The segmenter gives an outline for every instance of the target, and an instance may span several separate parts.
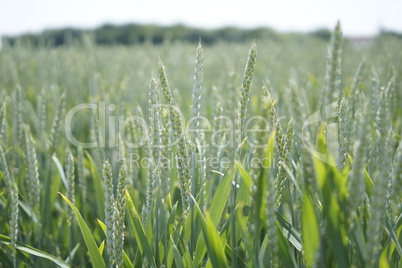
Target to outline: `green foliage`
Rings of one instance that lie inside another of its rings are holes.
[[[94,239],[86,223],[82,217],[78,210],[64,195],[60,194],[61,196],[64,200],[71,208],[76,216],[78,222],[83,236],[88,249],[90,258],[93,266],[97,268],[100,268],[105,267],[105,264]]]

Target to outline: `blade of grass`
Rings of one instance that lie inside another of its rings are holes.
[[[182,258],[180,252],[175,244],[174,240],[173,240],[171,236],[171,241],[173,248],[174,257],[175,263],[178,268],[184,268],[183,261],[182,263]]]
[[[385,229],[386,231],[389,235],[394,244],[396,249],[398,252],[401,257],[402,255],[402,248],[399,241],[398,242],[398,237],[395,232],[395,231],[391,226],[391,224],[388,218],[387,218],[385,222]]]
[[[276,212],[276,217],[283,233],[284,237],[286,237],[289,242],[299,251],[303,250],[302,249],[301,235],[280,213]]]
[[[12,267],[13,265],[11,261],[7,256],[3,250],[0,250],[0,263],[4,265],[4,267]]]
[[[100,176],[95,163],[93,159],[90,154],[86,151],[85,150],[85,154],[88,161],[87,162],[87,167],[90,172],[93,182],[94,189],[96,193],[103,193],[103,180]],[[95,211],[101,211],[103,214],[104,210],[104,202],[105,204],[104,195],[102,194],[97,194],[95,195],[96,201],[96,206],[98,206],[97,210]]]
[[[65,261],[66,263],[70,263],[73,258],[78,250],[78,249],[80,245],[78,242],[77,245],[73,248],[69,254],[70,256],[67,257]]]
[[[227,260],[226,260],[224,243],[222,241],[218,233],[210,215],[207,211],[206,213],[206,217],[204,217],[199,207],[194,198],[191,196],[195,206],[193,207],[196,209],[201,222],[202,232],[203,232],[206,248],[213,267],[228,267]]]
[[[86,223],[82,217],[78,210],[63,194],[59,193],[64,200],[72,209],[74,213],[75,214],[85,242],[88,249],[90,258],[92,263],[95,268],[103,268],[105,267],[105,263],[100,253],[97,245]]]
[[[218,186],[212,199],[211,205],[208,210],[212,221],[215,227],[217,226],[220,219],[224,211],[224,209],[230,193],[230,177],[225,171],[221,182]],[[193,263],[196,267],[201,261],[206,251],[204,237],[200,235],[198,238]]]
[[[134,266],[124,250],[123,251],[123,261],[124,267],[134,267]],[[106,231],[107,227],[106,226],[101,220],[97,219],[97,221],[101,228],[104,234],[106,235]],[[102,256],[104,248],[105,244],[105,241],[102,241],[101,245],[99,246],[99,250]]]
[[[67,188],[67,181],[65,175],[64,170],[61,163],[60,162],[56,155],[54,155],[53,154],[52,159],[56,166],[62,180],[64,187]]]
[[[304,193],[302,207],[302,230],[304,250],[307,267],[312,267],[313,265],[316,253],[319,247],[319,229],[317,219],[315,212],[314,206],[310,197],[306,190]]]
[[[146,235],[139,215],[137,210],[134,205],[130,195],[126,190],[126,194],[127,208],[129,209],[129,213],[128,214],[130,218],[130,222],[135,234],[141,255],[147,258],[149,263],[152,267],[156,267],[156,266],[153,254],[150,246],[146,237]]]
[[[69,268],[68,264],[52,255],[45,252],[39,250],[30,246],[17,241],[16,244],[16,248],[21,251],[41,258],[46,259],[52,262],[61,267],[65,268]],[[4,244],[9,245],[11,240],[8,236],[0,235],[0,242]],[[13,266],[8,266],[11,267]]]
[[[101,255],[103,255],[104,250],[105,246],[105,240],[103,240],[100,245],[98,249]]]

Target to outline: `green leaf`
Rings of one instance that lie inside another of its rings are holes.
[[[307,267],[312,267],[316,253],[319,247],[319,229],[316,215],[315,211],[314,206],[310,197],[306,190],[304,193],[302,207],[302,233],[303,241],[305,256]]]
[[[276,217],[281,228],[284,237],[286,237],[289,242],[300,252],[302,249],[301,235],[281,214],[276,211]]]
[[[374,183],[373,182],[370,175],[367,171],[368,170],[364,169],[365,178],[365,182],[366,192],[369,197],[371,197]]]
[[[16,244],[16,248],[19,250],[38,257],[52,261],[54,263],[60,267],[67,268],[71,267],[68,264],[52,255],[49,254],[39,250],[30,246],[17,241]],[[4,244],[9,245],[11,241],[12,240],[8,237],[3,235],[0,235],[0,242]]]
[[[218,186],[214,195],[210,206],[208,209],[211,219],[213,223],[216,227],[223,213],[228,198],[230,193],[231,187],[231,182],[230,177],[227,172],[226,172],[221,182]]]
[[[105,240],[103,240],[100,245],[98,249],[101,255],[103,255],[103,253],[105,245]]]
[[[194,207],[197,211],[199,217],[201,221],[201,225],[206,247],[207,247],[207,251],[211,261],[213,267],[228,267],[227,260],[226,260],[224,243],[222,241],[217,231],[214,223],[211,218],[210,214],[207,211],[205,219],[198,205],[195,201],[195,199],[191,196],[194,202]]]
[[[243,182],[248,190],[249,188],[250,190],[251,186],[252,180],[248,172],[245,170],[240,162],[236,161],[236,163],[235,161],[236,167],[239,171],[243,179]]]
[[[101,228],[104,233],[105,235],[106,233],[107,227],[101,220],[97,219],[97,221]]]
[[[134,266],[127,254],[123,251],[123,267],[127,267],[134,268]]]
[[[352,242],[356,247],[357,258],[358,258],[361,263],[363,263],[366,258],[366,249],[364,239],[365,236],[359,220],[357,216],[355,216],[355,222],[353,230],[351,234],[350,238]]]
[[[37,217],[30,207],[24,202],[22,200],[18,200],[18,203],[19,205],[22,209],[31,219],[31,221],[32,221],[36,224],[38,224],[38,219]]]
[[[241,176],[242,180],[238,181],[239,187],[237,191],[236,200],[236,204],[242,203],[246,206],[249,207],[251,202],[251,193],[250,193],[252,182],[251,178],[249,174],[244,168],[242,164],[240,162],[236,161],[235,165],[236,163],[237,172],[239,172]]]
[[[69,255],[66,259],[65,261],[66,263],[70,263],[71,262],[70,259],[71,261],[74,257],[76,253],[77,252],[80,245],[78,242],[77,244],[71,251]]]
[[[315,174],[322,177],[325,173],[325,177],[320,178],[321,182],[320,187],[322,198],[323,209],[322,210],[325,221],[326,232],[331,243],[330,249],[333,253],[335,263],[340,267],[350,267],[348,252],[348,245],[349,241],[346,230],[346,225],[344,221],[345,218],[344,211],[341,206],[342,202],[346,197],[346,181],[334,166],[324,165],[321,161],[317,160],[315,163],[316,167],[322,166],[321,174]]]
[[[212,221],[215,227],[217,226],[221,218],[224,211],[225,206],[230,193],[231,183],[230,177],[226,171],[222,180],[218,186],[213,197],[211,204],[208,210]],[[197,241],[193,264],[196,266],[201,262],[205,254],[206,250],[204,238],[205,237],[200,235]]]
[[[245,217],[243,211],[244,213],[244,208],[243,204],[240,204],[234,209],[240,213],[233,212],[236,217],[238,224],[240,231],[241,229],[242,241],[244,245],[245,249],[245,250],[249,256],[253,256],[255,253],[255,248],[254,250],[252,241],[250,241],[249,237],[253,238],[253,236],[250,236],[249,231],[247,227],[247,221],[241,219]],[[254,258],[250,258],[249,263],[250,261],[250,267],[256,267],[256,259]],[[231,256],[232,252],[231,247],[227,246],[226,248],[227,252],[229,247]]]
[[[327,177],[327,172],[326,168],[325,163],[320,160],[317,158],[313,158],[314,166],[315,170],[315,174],[317,182],[319,189],[322,189],[326,183]]]
[[[64,170],[59,160],[55,154],[54,156],[53,154],[52,159],[56,166],[61,178],[65,188],[67,189],[67,181],[65,175]]]
[[[123,251],[123,261],[124,267],[134,267],[134,266],[124,250]],[[107,227],[106,226],[101,220],[97,219],[97,221],[106,236],[106,231]],[[101,245],[99,246],[99,250],[102,256],[104,248],[105,244],[105,241],[102,241]]]
[[[294,252],[293,248],[289,246],[283,232],[282,231],[278,221],[277,223],[276,221],[277,229],[277,233],[279,249],[279,258],[282,264],[281,268],[282,267],[297,267],[295,258],[294,257]]]
[[[92,263],[95,268],[101,268],[105,267],[105,264],[103,259],[100,253],[97,245],[87,225],[77,208],[72,204],[68,198],[63,195],[64,194],[59,193],[61,196],[67,203],[72,209],[76,217],[79,224],[80,229],[89,252],[89,255]]]
[[[94,189],[95,193],[103,193],[103,181],[96,167],[96,165],[93,159],[90,154],[86,151],[84,151],[87,159],[88,159],[87,163],[88,167],[87,167],[91,174],[91,177],[93,180]],[[97,212],[98,211],[104,212],[104,205],[105,201],[104,198],[104,194],[95,194],[96,202],[96,206],[98,206]]]
[[[246,264],[244,260],[243,260],[241,256],[237,255],[237,267],[241,268],[252,267],[256,267]],[[225,246],[225,252],[227,256],[228,259],[231,259],[232,257],[233,251],[231,247],[226,243]],[[208,263],[207,266],[205,267],[208,267]],[[263,265],[262,267],[264,267]]]
[[[258,267],[264,267],[264,264],[267,250],[268,244],[268,238],[267,234],[264,238],[264,239],[261,246],[260,251],[258,255]]]
[[[147,258],[149,263],[152,267],[156,267],[155,260],[154,260],[152,251],[147,239],[145,233],[140,217],[135,207],[131,198],[130,194],[126,190],[126,195],[127,207],[129,211],[129,213],[130,223],[134,231],[134,232],[141,255]]]
[[[383,250],[383,251],[379,258],[379,267],[384,268],[391,268],[391,267],[388,260],[387,255],[389,245],[388,244],[385,250]]]
[[[180,268],[184,268],[184,265],[183,264],[181,255],[176,245],[175,244],[174,240],[171,237],[171,241],[173,246],[174,259],[177,267]]]
[[[189,251],[187,250],[183,250],[182,253],[182,260],[184,261],[183,263],[186,268],[192,268],[194,267],[192,263],[192,258]]]
[[[11,261],[8,257],[3,250],[0,250],[0,263],[3,264],[4,267],[13,267],[13,263]],[[1,175],[0,173],[0,177],[1,179]]]
[[[402,248],[398,240],[398,237],[394,230],[391,226],[391,224],[388,218],[387,218],[385,222],[385,229],[389,235],[395,246],[400,256],[402,256]],[[400,229],[402,227],[401,225]]]

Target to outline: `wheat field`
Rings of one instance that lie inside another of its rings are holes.
[[[341,25],[337,23],[329,43],[308,35],[284,35],[280,38],[256,40],[245,43],[220,42],[210,45],[181,42],[166,42],[159,45],[139,44],[132,46],[97,46],[88,35],[72,45],[53,48],[3,44],[0,57],[0,267],[402,267],[402,105],[402,41],[396,37],[380,36],[366,45],[355,44],[342,36]]]

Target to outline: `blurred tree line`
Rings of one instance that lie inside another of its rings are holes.
[[[70,28],[47,30],[37,34],[24,34],[17,36],[2,36],[3,42],[11,46],[18,44],[28,45],[36,47],[41,46],[66,46],[82,41],[83,36],[89,36],[95,44],[102,45],[129,45],[145,43],[160,44],[164,42],[175,41],[177,40],[186,42],[197,43],[201,37],[204,45],[209,45],[220,41],[235,42],[243,42],[255,39],[259,40],[263,39],[282,40],[288,36],[299,36],[305,34],[289,33],[287,34],[279,33],[269,28],[242,29],[235,27],[228,27],[212,30],[188,27],[183,25],[164,26],[152,25],[134,24],[118,25],[106,24],[97,28],[88,30],[84,29]],[[311,32],[306,34],[328,42],[332,34],[330,30],[323,28]],[[392,31],[381,29],[379,36],[394,36],[402,39],[402,34]]]
[[[164,42],[177,40],[195,43],[201,38],[204,44],[207,45],[220,41],[237,42],[242,42],[257,39],[273,39],[275,40],[282,39],[283,35],[278,33],[271,29],[267,28],[243,29],[232,27],[227,27],[215,30],[211,30],[187,27],[182,25],[165,26],[133,24],[117,25],[106,24],[95,29],[89,30],[70,28],[47,30],[38,34],[25,34],[13,37],[9,36],[2,37],[11,47],[17,44],[22,44],[34,46],[57,46],[70,45],[82,39],[84,35],[90,36],[94,43],[101,45],[130,45],[148,42],[155,44],[160,44]],[[320,29],[309,34],[319,38],[329,40],[331,32],[325,29]]]

